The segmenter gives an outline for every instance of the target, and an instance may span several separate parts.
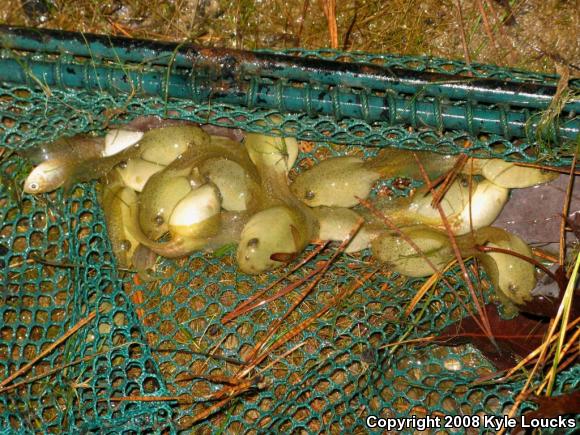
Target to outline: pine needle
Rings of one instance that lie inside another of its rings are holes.
[[[563,297],[555,320],[548,336],[551,337],[555,330],[558,323],[561,318],[560,326],[560,330],[556,347],[556,351],[553,360],[551,372],[551,378],[546,391],[546,396],[550,396],[552,392],[553,387],[556,376],[557,369],[563,344],[565,339],[570,313],[572,306],[574,291],[580,265],[580,252],[577,256],[574,268]]]
[[[405,308],[404,315],[408,317],[418,303],[427,292],[430,289],[439,281],[444,273],[453,267],[456,263],[458,259],[454,259],[446,265],[443,271],[439,271],[430,276],[421,287],[414,296],[406,309]]]
[[[21,368],[0,382],[0,388],[5,387],[15,379],[26,373],[39,361],[49,354],[61,344],[65,342],[65,341],[79,330],[92,321],[96,316],[97,312],[93,311],[86,317],[82,319],[73,326],[54,342],[51,344],[43,351]]]
[[[486,334],[493,343],[497,346],[494,339],[489,321],[486,314],[481,305],[469,276],[455,237],[448,220],[441,205],[437,204],[436,208],[437,208],[449,237],[456,258],[460,266],[465,281],[472,298],[472,301],[479,315],[479,319],[474,318],[474,320]],[[430,180],[424,168],[416,154],[414,156],[422,176],[430,191],[434,193],[434,190]]]
[[[338,30],[336,14],[336,0],[321,0],[324,13],[327,19],[329,33],[331,45],[332,49],[338,49]]]
[[[565,197],[563,207],[561,219],[560,230],[559,262],[560,266],[565,264],[566,242],[565,237],[567,218],[569,211],[573,188],[575,179],[574,174],[574,168],[575,170],[578,154],[578,148],[580,148],[580,139],[579,139],[574,155],[572,164],[570,170],[569,178]]]

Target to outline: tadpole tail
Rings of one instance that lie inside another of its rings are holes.
[[[419,180],[423,179],[419,166],[414,156],[416,156],[422,164],[430,179],[433,180],[437,178],[451,170],[456,162],[457,156],[449,155],[445,155],[428,151],[420,151],[390,148],[382,148],[375,158],[366,161],[365,166],[369,169],[378,172],[382,178],[386,179],[395,177],[410,178]]]

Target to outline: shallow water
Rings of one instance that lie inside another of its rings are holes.
[[[521,237],[533,246],[541,246],[553,251],[557,251],[558,245],[562,210],[569,177],[564,175],[556,180],[547,184],[523,189],[513,189],[508,202],[495,222],[494,225],[505,229]],[[580,180],[576,179],[574,183],[574,190],[570,205],[569,217],[580,211]],[[576,238],[568,232],[568,242]]]

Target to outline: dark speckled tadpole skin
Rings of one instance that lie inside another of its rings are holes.
[[[547,245],[548,250],[558,249],[558,245],[562,210],[569,177],[564,175],[555,180],[546,184],[523,189],[513,189],[508,202],[495,222],[494,226],[500,227],[519,236],[529,244],[535,246]],[[580,180],[576,179],[574,185],[569,214],[571,216],[580,211]],[[569,241],[575,239],[571,232],[568,236]]]

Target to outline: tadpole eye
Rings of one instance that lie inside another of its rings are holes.
[[[164,220],[162,216],[161,215],[157,215],[154,220],[155,224],[159,226],[163,224],[164,222]]]
[[[33,182],[34,183],[30,183],[28,187],[29,187],[30,190],[37,190],[39,186],[38,185],[37,183]]]
[[[251,238],[247,243],[247,247],[250,248],[257,248],[259,244],[259,239],[257,238]]]
[[[120,245],[121,250],[125,251],[129,251],[131,248],[131,242],[128,240],[123,240]]]
[[[118,164],[118,166],[120,169],[124,169],[126,168],[128,164],[126,160],[122,161]]]
[[[463,187],[468,187],[469,185],[469,183],[467,179],[463,178],[462,178],[460,182]]]
[[[305,199],[310,200],[314,199],[315,195],[314,191],[308,190],[305,194]]]

